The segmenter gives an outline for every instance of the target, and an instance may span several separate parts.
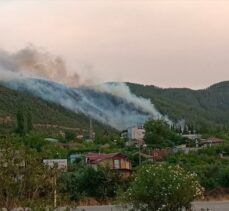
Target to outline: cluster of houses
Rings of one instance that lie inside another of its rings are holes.
[[[182,152],[187,153],[191,151],[196,151],[203,148],[215,146],[223,144],[224,140],[215,137],[211,137],[207,139],[202,139],[201,135],[197,134],[187,134],[181,135],[188,140],[186,144],[181,145],[170,148],[155,149],[151,150],[146,153],[141,152],[141,148],[145,147],[144,138],[145,132],[144,127],[140,126],[138,127],[129,128],[121,133],[121,137],[126,140],[126,145],[130,146],[130,145],[134,146],[135,145],[139,147],[139,160],[141,156],[149,161],[164,161],[165,157],[172,153]],[[124,179],[130,177],[132,170],[132,166],[131,162],[125,154],[119,153],[111,153],[107,154],[103,153],[97,153],[91,152],[84,155],[74,154],[70,156],[70,162],[73,163],[75,159],[79,156],[85,158],[85,164],[89,165],[96,169],[98,166],[102,166],[107,167],[115,171],[119,172]],[[60,162],[62,166],[67,165],[67,161],[62,160],[58,162]],[[220,156],[225,158],[225,154],[222,153]],[[46,163],[50,163],[47,160]],[[50,161],[51,163],[55,161]]]
[[[70,162],[73,163],[76,158],[79,157],[84,157],[85,161],[85,164],[89,165],[96,169],[100,166],[107,167],[112,170],[119,172],[119,173],[123,179],[127,178],[131,175],[132,171],[132,164],[130,160],[129,160],[127,156],[121,153],[111,153],[107,154],[103,153],[97,153],[91,152],[84,155],[74,154],[70,156]],[[150,150],[148,154],[145,154],[139,151],[139,156],[143,157],[149,161],[163,161],[166,157],[167,156],[172,153],[183,152],[187,153],[190,151],[213,146],[216,146],[224,143],[224,140],[218,138],[212,137],[209,138],[200,142],[201,146],[202,147],[196,147],[192,148],[188,147],[185,145],[176,146],[175,148],[170,148],[156,149]],[[65,160],[59,160],[55,161],[64,169],[67,168],[67,160],[63,159]],[[191,135],[193,136],[189,136],[189,140],[192,141],[196,142],[197,138],[202,138],[198,135]],[[45,163],[49,165],[53,165],[54,160],[46,160]],[[220,155],[221,159],[229,156],[222,152]]]
[[[89,165],[95,169],[99,168],[97,167],[99,166],[106,167],[117,172],[118,172],[122,179],[128,179],[132,172],[132,166],[131,162],[126,155],[125,155],[121,153],[111,153],[107,154],[103,153],[89,153],[84,155],[80,155],[74,154],[70,156],[70,163],[74,163],[77,157],[84,158],[85,158],[85,165]],[[46,165],[50,167],[54,167],[56,165],[58,169],[63,171],[67,171],[68,165],[68,160],[66,159],[46,159],[42,162]]]
[[[182,134],[182,136],[188,140],[191,145],[197,148],[211,147],[212,146],[219,145],[225,142],[224,141],[224,140],[214,137],[211,137],[207,139],[203,139],[201,135],[202,134],[198,134],[194,133],[196,134]],[[122,131],[121,136],[122,140],[123,139],[129,140],[127,142],[127,145],[143,145],[144,143],[145,130],[143,126],[141,125],[142,126],[128,128],[127,130]],[[181,149],[185,146],[181,145],[183,146],[176,146]],[[188,147],[188,143],[187,142],[186,147]]]

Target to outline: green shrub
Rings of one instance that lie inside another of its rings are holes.
[[[202,196],[202,188],[199,183],[196,175],[191,173],[187,172],[178,166],[160,165],[154,165],[146,165],[139,168],[135,175],[134,179],[131,183],[129,188],[124,195],[125,201],[133,206],[134,210],[140,210],[142,211],[153,210],[170,211],[189,210],[191,206],[191,202],[198,197]]]

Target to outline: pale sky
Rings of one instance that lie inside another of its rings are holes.
[[[62,56],[65,60],[71,73],[76,72],[80,73],[83,79],[95,79],[99,82],[110,81],[127,81],[155,85],[163,87],[188,87],[196,89],[206,87],[213,83],[224,80],[229,80],[229,0],[111,0],[0,0],[0,48],[12,52],[16,51],[31,43],[36,46],[46,49],[52,54]]]

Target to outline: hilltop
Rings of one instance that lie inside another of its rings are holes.
[[[73,127],[85,129],[89,129],[89,119],[86,114],[72,112],[70,108],[75,108],[79,105],[84,109],[83,112],[93,112],[94,115],[100,118],[104,124],[94,121],[95,130],[102,130],[108,127],[104,125],[112,125],[109,121],[113,121],[118,118],[119,123],[131,122],[138,121],[134,118],[138,118],[143,121],[147,117],[143,111],[137,107],[139,104],[133,105],[134,101],[126,101],[118,96],[115,96],[111,93],[103,92],[99,92],[91,88],[68,89],[56,83],[36,80],[35,85],[42,88],[43,93],[48,93],[47,98],[54,95],[62,97],[63,101],[59,100],[59,105],[54,102],[39,98],[40,92],[35,88],[27,87],[21,82],[17,87],[17,91],[0,85],[0,116],[9,116],[15,118],[17,110],[22,106],[32,111],[33,119],[36,124],[52,124],[61,125],[67,127]],[[229,125],[229,81],[225,81],[213,85],[205,89],[199,90],[194,90],[186,88],[161,88],[153,86],[130,83],[126,83],[132,93],[139,97],[150,99],[160,113],[169,117],[172,121],[176,122],[183,119],[190,125],[197,129],[207,129],[212,130],[219,126]],[[61,103],[66,101],[71,102],[69,109],[65,107],[60,106]],[[35,98],[33,94],[38,96]]]
[[[194,90],[186,88],[166,88],[166,89],[153,86],[140,85],[140,84],[127,83],[131,91],[138,96],[149,98],[160,112],[168,115],[171,119],[176,120],[184,119],[197,128],[201,126],[208,127],[213,127],[217,125],[229,125],[229,81],[225,81],[213,85],[205,89],[199,90]]]

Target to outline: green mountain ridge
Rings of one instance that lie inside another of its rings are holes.
[[[213,85],[205,89],[199,90],[194,90],[186,88],[160,88],[155,86],[135,84],[131,83],[127,83],[131,91],[138,96],[149,98],[159,111],[164,114],[169,116],[173,120],[178,121],[184,119],[190,124],[194,125],[197,129],[201,127],[211,127],[229,125],[229,81],[225,81]]]
[[[160,88],[155,86],[127,83],[132,93],[138,96],[150,99],[157,109],[163,114],[168,116],[172,120],[176,122],[184,119],[189,125],[191,125],[197,129],[206,128],[213,129],[217,127],[229,126],[229,81],[225,81],[213,85],[205,89],[199,90],[194,90],[186,88]],[[89,118],[82,114],[77,114],[58,105],[47,102],[39,98],[35,97],[16,91],[10,89],[0,85],[0,118],[8,116],[15,120],[16,114],[19,108],[23,107],[31,111],[34,123],[39,124],[51,124],[74,128],[89,129]],[[94,120],[94,128],[101,131],[105,129],[109,129],[109,127]]]

